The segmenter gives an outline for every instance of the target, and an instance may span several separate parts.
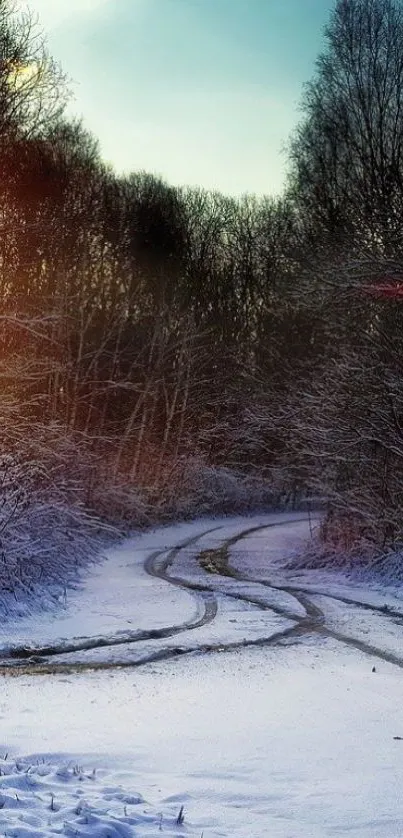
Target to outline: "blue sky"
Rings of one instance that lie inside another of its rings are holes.
[[[296,121],[303,83],[312,75],[315,59],[321,47],[323,27],[333,6],[332,0],[29,0],[29,7],[37,13],[47,34],[50,50],[73,80],[74,99],[69,110],[84,118],[85,125],[99,138],[103,157],[119,171],[147,170],[160,174],[171,183],[197,185],[231,194],[249,192],[272,194],[280,193],[284,180],[285,162],[284,147]]]

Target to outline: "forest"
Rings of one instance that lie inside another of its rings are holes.
[[[319,504],[324,513],[318,555],[359,553],[372,556],[400,549],[403,536],[403,8],[399,0],[336,0],[312,77],[303,89],[299,123],[287,145],[288,177],[282,196],[233,198],[201,189],[173,187],[153,174],[137,171],[121,177],[103,162],[96,140],[82,124],[65,117],[70,88],[61,68],[48,54],[46,42],[30,13],[16,14],[9,0],[0,0],[0,551],[1,577],[28,585],[41,578],[47,563],[68,562],[104,534],[165,520],[213,513]]]

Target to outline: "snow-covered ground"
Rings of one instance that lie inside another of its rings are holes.
[[[66,591],[66,597],[61,598],[59,611],[49,613],[43,612],[0,625],[0,652],[12,645],[47,645],[79,638],[116,635],[183,623],[198,618],[198,606],[192,594],[147,574],[143,567],[147,557],[159,551],[164,555],[173,547],[193,539],[200,533],[209,533],[199,538],[195,545],[181,551],[181,565],[185,567],[200,550],[218,545],[226,538],[249,527],[276,521],[292,520],[302,516],[293,513],[262,516],[212,519],[168,526],[128,539],[119,546],[105,551],[105,561],[92,567],[85,581],[72,590]],[[199,571],[199,577],[206,576]]]
[[[4,666],[0,692],[0,833],[18,838],[59,834],[73,836],[187,836],[210,838],[317,838],[349,835],[355,838],[400,838],[403,833],[403,678],[403,625],[397,614],[403,607],[399,592],[351,582],[337,574],[293,573],[285,569],[286,561],[309,535],[309,523],[296,514],[202,521],[164,528],[133,538],[108,553],[104,563],[91,569],[87,580],[61,603],[61,612],[2,626]],[[7,669],[6,649],[20,644],[31,647],[53,644],[55,653]],[[200,554],[222,561],[221,574],[200,566]],[[156,627],[170,629],[165,635],[136,640],[135,631],[149,631]],[[107,644],[83,649],[77,640],[102,639]],[[175,823],[183,805],[185,823]],[[160,651],[166,660],[151,659]],[[61,653],[64,642],[73,650]],[[172,585],[158,574],[174,578]]]

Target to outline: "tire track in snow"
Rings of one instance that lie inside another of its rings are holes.
[[[3,652],[3,666],[0,662],[0,674],[21,674],[25,673],[48,674],[69,671],[108,670],[118,668],[136,668],[145,664],[191,654],[231,651],[249,647],[276,645],[287,639],[312,632],[314,625],[311,617],[322,619],[322,612],[303,595],[291,594],[303,607],[307,614],[306,618],[285,608],[267,602],[261,597],[239,591],[217,591],[213,585],[192,581],[182,577],[171,575],[168,570],[182,550],[195,544],[203,537],[222,528],[218,526],[201,532],[167,551],[159,550],[147,557],[144,568],[148,574],[197,595],[203,606],[203,611],[200,618],[175,626],[150,631],[121,633],[112,637],[80,638],[75,642],[44,647],[17,647]],[[198,644],[192,647],[173,647],[157,650],[136,661],[94,662],[60,662],[53,664],[41,659],[82,651],[87,651],[150,640],[157,640],[175,636],[181,632],[199,628],[213,621],[217,613],[216,593],[222,596],[246,603],[293,621],[294,625],[263,638],[215,644]],[[220,575],[225,575],[242,582],[249,581],[272,589],[271,583],[245,578],[229,565],[228,556],[229,547],[253,533],[266,529],[306,521],[305,517],[291,522],[287,521],[255,526],[237,533],[224,541],[218,549],[204,552],[221,554]],[[227,561],[221,561],[224,554]]]
[[[230,564],[229,547],[254,532],[308,520],[303,517],[292,522],[285,521],[248,528],[227,539],[215,550],[202,551],[199,555],[199,560],[208,555],[214,566],[213,572],[241,583],[252,584],[287,594],[295,599],[305,609],[305,617],[266,601],[258,596],[240,591],[224,591],[204,582],[196,582],[168,573],[168,569],[182,550],[195,544],[202,537],[221,528],[217,527],[204,531],[169,550],[157,551],[146,559],[145,568],[149,574],[197,595],[202,604],[202,615],[197,619],[180,625],[147,632],[136,632],[128,642],[127,635],[110,638],[95,638],[85,639],[92,645],[76,645],[70,649],[62,649],[24,650],[18,659],[0,666],[0,674],[6,675],[76,673],[80,672],[138,668],[151,663],[173,660],[184,656],[234,651],[245,648],[285,646],[289,640],[315,635],[342,643],[363,653],[403,669],[403,659],[393,654],[358,639],[344,635],[326,626],[324,612],[308,596],[318,594],[362,607],[362,603],[356,601],[290,585],[278,585],[243,574]],[[42,657],[116,645],[143,640],[163,639],[190,629],[196,629],[214,620],[217,612],[216,594],[225,597],[252,604],[263,610],[271,611],[283,617],[294,621],[294,625],[267,637],[228,643],[197,644],[191,647],[180,647],[161,648],[134,661],[94,662],[61,662],[53,663],[41,660]],[[382,608],[365,603],[363,607],[392,616]],[[29,652],[31,660],[24,660],[24,652]],[[33,654],[37,657],[36,661],[32,659]]]
[[[320,609],[305,596],[320,596],[370,611],[382,614],[392,619],[397,624],[403,624],[403,612],[386,605],[378,605],[337,594],[327,592],[319,589],[291,584],[284,586],[277,585],[267,580],[258,579],[241,574],[230,564],[228,551],[231,546],[254,532],[264,529],[306,521],[310,518],[302,518],[289,522],[270,523],[263,526],[254,527],[228,539],[218,550],[227,552],[228,558],[224,565],[225,569],[224,575],[243,581],[248,581],[255,584],[259,584],[272,589],[287,593],[292,596],[297,595],[298,600],[313,617],[317,611],[317,616],[321,616]]]
[[[297,586],[292,585],[287,587],[291,594],[293,592],[303,593],[312,596],[319,596],[337,601],[348,605],[352,605],[362,609],[381,614],[393,620],[397,624],[403,624],[403,613],[387,605],[378,605],[363,601],[358,600],[337,594],[326,592],[322,590],[309,587]]]
[[[302,633],[302,625],[296,624],[264,637],[227,643],[198,644],[192,647],[179,647],[162,648],[135,661],[93,662],[58,662],[53,664],[41,659],[53,656],[111,646],[122,645],[128,642],[136,643],[142,640],[151,640],[174,636],[180,632],[201,627],[213,621],[217,613],[216,593],[257,606],[262,610],[268,610],[295,621],[297,616],[267,603],[263,599],[236,592],[216,592],[212,586],[190,581],[183,578],[173,576],[167,572],[177,555],[184,549],[191,546],[203,537],[222,528],[218,526],[201,532],[169,550],[158,550],[146,559],[144,567],[147,573],[185,590],[197,594],[202,603],[203,612],[199,619],[176,626],[145,632],[137,632],[131,640],[126,639],[128,635],[110,638],[87,638],[76,643],[36,648],[16,647],[11,650],[6,650],[0,665],[0,674],[16,676],[26,674],[35,674],[39,675],[137,668],[153,662],[169,660],[188,655],[233,651],[245,648],[276,646],[285,640]],[[228,540],[233,543],[251,532],[266,528],[261,526],[250,528]],[[290,522],[281,522],[270,526],[284,525]]]
[[[305,618],[299,614],[277,605],[265,603],[258,597],[223,591],[222,595],[245,601],[272,611],[280,616],[295,620],[302,625],[306,623],[309,628],[318,621],[324,620],[325,616],[322,610],[308,599],[304,591],[286,586],[277,586],[266,580],[256,579],[237,570],[230,564],[229,553],[230,547],[254,533],[268,529],[308,521],[308,517],[288,521],[279,522],[256,526],[245,530],[225,540],[220,547],[200,553],[198,559],[203,568],[203,558],[207,556],[212,567],[209,572],[230,578],[242,583],[248,583],[285,593],[297,601],[307,613]]]
[[[315,595],[321,593],[286,585],[282,586],[273,584],[266,580],[257,579],[242,573],[230,565],[229,548],[252,533],[277,526],[283,526],[290,522],[282,522],[278,524],[269,524],[245,530],[225,541],[216,552],[216,566],[218,574],[243,582],[252,583],[258,585],[293,596],[306,611],[306,618],[295,614],[295,619],[298,624],[292,634],[301,636],[315,633],[356,649],[363,653],[399,667],[403,669],[403,659],[391,652],[386,651],[353,637],[327,627],[325,623],[326,615],[317,605],[310,600],[308,594]],[[373,609],[369,603],[365,603],[363,607],[374,612],[380,612],[388,617],[403,617],[398,613],[388,612],[384,607],[374,606]],[[327,594],[326,596],[362,608],[362,603],[350,599]],[[288,613],[279,608],[275,613],[280,613],[284,616],[289,616]],[[210,551],[214,562],[214,551]],[[308,519],[297,519],[303,521]],[[256,598],[254,602],[258,605]],[[237,598],[235,593],[233,598]]]
[[[63,642],[45,646],[17,646],[0,649],[0,659],[23,660],[56,656],[78,652],[113,647],[145,641],[169,638],[186,631],[195,630],[204,626],[213,621],[217,613],[217,603],[214,593],[210,592],[197,596],[199,616],[178,625],[173,625],[158,629],[123,632],[114,635],[77,638],[70,642]],[[194,544],[201,538],[221,528],[214,527],[197,534],[172,548],[167,552],[166,548],[155,552],[146,559],[144,567],[148,574],[165,581],[171,581],[167,573],[167,569],[181,550]]]
[[[39,661],[35,663],[21,660],[6,664],[0,662],[0,676],[45,675],[70,674],[93,671],[105,671],[129,669],[136,669],[148,664],[171,660],[192,655],[202,655],[229,652],[250,648],[269,647],[281,646],[282,642],[290,639],[294,636],[298,636],[302,633],[299,626],[293,626],[265,637],[222,644],[218,643],[196,645],[192,647],[166,647],[144,656],[135,661],[126,660],[110,662],[106,661],[96,662],[61,662],[55,663]]]

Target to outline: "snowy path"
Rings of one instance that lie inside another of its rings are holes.
[[[53,672],[64,667],[85,666],[135,665],[151,657],[172,656],[198,647],[199,639],[204,651],[207,644],[232,646],[238,642],[240,626],[232,628],[229,620],[242,621],[238,614],[243,613],[246,633],[241,642],[263,642],[290,626],[289,615],[280,608],[278,612],[280,619],[274,620],[276,609],[274,602],[269,606],[256,599],[256,609],[270,612],[264,620],[259,614],[252,621],[244,604],[253,605],[253,598],[237,590],[232,592],[216,591],[197,559],[200,553],[215,543],[218,536],[220,545],[229,531],[242,538],[245,528],[245,518],[187,524],[166,528],[126,541],[121,547],[110,550],[105,561],[90,574],[87,584],[68,596],[66,605],[57,616],[43,614],[3,626],[3,638],[0,648],[0,667],[23,665],[25,670],[40,671],[40,659],[48,661],[42,668]],[[302,516],[262,516],[254,526],[272,527],[277,521],[281,527]],[[195,571],[181,580],[168,571],[178,560],[185,570],[192,561]],[[172,647],[161,642],[181,634],[181,646]],[[111,650],[120,646],[121,652],[119,659],[111,660]],[[195,632],[212,623],[210,633]],[[148,656],[146,642],[152,642],[154,652]],[[226,602],[229,596],[236,601],[230,610]]]
[[[202,521],[165,528],[131,539],[109,553],[104,563],[92,570],[85,585],[70,593],[60,614],[3,626],[0,705],[0,741],[12,756],[0,762],[0,833],[21,838],[36,835],[118,836],[177,835],[236,838],[317,838],[347,835],[357,838],[399,838],[403,833],[403,798],[400,792],[403,772],[403,599],[399,591],[350,582],[339,574],[288,571],[284,562],[309,535],[310,525],[305,516],[294,514]],[[182,804],[185,810],[185,825],[175,823]]]
[[[15,634],[27,633],[23,640],[5,643],[0,650],[0,666],[35,672],[54,672],[75,669],[135,666],[192,653],[277,644],[305,636],[320,635],[402,668],[401,636],[403,625],[403,604],[367,602],[360,589],[350,589],[350,598],[331,589],[326,592],[312,584],[304,586],[289,582],[289,572],[282,570],[272,555],[264,568],[254,569],[257,540],[260,558],[264,553],[263,545],[282,544],[282,561],[289,552],[282,536],[283,528],[290,545],[310,533],[307,517],[272,515],[253,521],[239,520],[199,523],[159,531],[157,541],[164,539],[164,545],[150,551],[155,544],[155,534],[131,541],[112,551],[104,564],[91,575],[88,586],[81,589],[63,614],[46,625],[46,617],[36,626],[31,619],[16,625]],[[62,637],[61,630],[72,632],[77,623],[91,633]],[[168,547],[173,535],[176,540],[181,531],[187,537]],[[185,619],[170,623],[181,611]]]

